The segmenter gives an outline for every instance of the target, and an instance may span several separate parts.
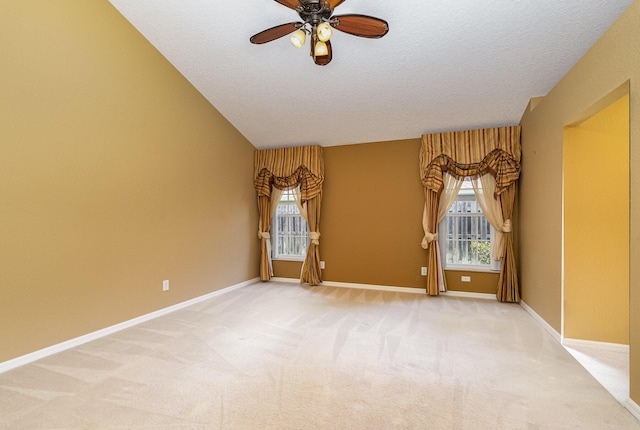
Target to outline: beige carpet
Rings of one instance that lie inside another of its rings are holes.
[[[424,296],[411,294],[270,283],[253,285],[0,375],[0,429],[559,429],[640,429],[640,424],[619,403],[518,305],[501,304],[494,301]]]

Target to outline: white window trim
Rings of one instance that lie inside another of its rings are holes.
[[[501,260],[496,261],[493,257],[493,247],[496,234],[495,228],[491,225],[491,238],[490,242],[491,256],[491,262],[490,266],[465,264],[448,264],[446,260],[446,239],[447,235],[446,228],[446,216],[438,225],[438,244],[442,261],[442,266],[443,270],[479,272],[493,273],[501,271]],[[475,196],[473,189],[461,189],[457,197]]]
[[[272,260],[275,261],[281,261],[300,262],[304,262],[307,256],[303,257],[285,256],[280,257],[273,257],[272,255]]]

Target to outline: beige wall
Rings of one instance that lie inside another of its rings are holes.
[[[328,281],[406,287],[425,288],[425,278],[420,275],[420,268],[426,265],[426,253],[420,245],[424,233],[421,225],[424,195],[419,173],[419,153],[421,141],[417,138],[407,140],[380,142],[324,148],[325,162],[325,177],[321,221],[321,259],[327,264],[322,277]],[[495,294],[499,275],[495,273],[487,273],[454,271],[447,274],[451,290],[488,293]],[[278,277],[299,278],[301,263],[280,261],[274,261],[274,274]],[[460,283],[460,275],[472,276],[472,283]]]
[[[631,158],[630,193],[631,197],[630,218],[630,307],[631,399],[640,404],[640,300],[640,266],[634,262],[640,261],[640,145],[640,25],[640,1],[636,0],[632,4],[603,36],[543,100],[539,101],[535,109],[526,111],[521,121],[523,153],[519,214],[520,232],[519,236],[520,276],[523,300],[553,327],[561,331],[562,193],[562,159],[564,127],[575,122],[578,117],[625,82],[630,80],[630,136]],[[599,236],[598,230],[605,226],[595,226],[594,236]]]
[[[564,169],[564,338],[570,338],[624,344],[628,344],[629,336],[629,96],[625,96],[580,124],[566,128],[563,157]],[[601,231],[594,237],[594,226]]]
[[[64,2],[28,1],[3,2],[0,24],[0,234],[0,362],[40,349],[257,276],[256,205],[252,183],[253,147],[105,0]],[[162,279],[170,279],[171,291],[162,293]]]

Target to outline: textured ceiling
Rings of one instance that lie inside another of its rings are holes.
[[[335,9],[335,14],[358,13],[386,19],[390,32],[383,39],[366,39],[335,31],[332,39],[333,61],[325,67],[316,66],[305,48],[298,50],[291,46],[287,36],[261,46],[249,43],[250,36],[275,25],[299,20],[296,13],[272,0],[109,0],[256,148],[317,144],[325,146],[414,138],[426,133],[518,124],[530,98],[547,94],[633,0],[348,0]]]

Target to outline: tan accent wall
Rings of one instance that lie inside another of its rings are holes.
[[[324,148],[325,162],[325,177],[321,221],[321,259],[327,264],[322,277],[325,281],[406,287],[425,288],[426,280],[420,273],[421,267],[426,265],[426,252],[420,245],[424,233],[421,226],[424,203],[424,194],[419,173],[419,153],[421,142],[419,138],[414,139],[341,146]],[[451,290],[496,293],[498,274],[455,272],[456,276],[447,274],[452,281]],[[301,262],[274,261],[274,273],[277,277],[300,278]],[[472,283],[454,282],[461,275],[472,276]]]
[[[254,147],[209,104],[106,0],[60,2],[4,1],[0,21],[0,244],[0,362],[160,309],[258,276],[257,210],[252,182]],[[170,291],[162,292],[162,280],[170,279]]]
[[[497,294],[497,286],[500,276],[499,272],[474,272],[454,270],[445,270],[445,275],[447,282],[447,287],[449,291],[458,291],[479,293],[492,294]],[[463,275],[470,278],[470,282],[463,282],[462,279]]]
[[[626,344],[629,340],[629,96],[625,96],[580,124],[566,128],[563,159],[564,165],[564,338]]]
[[[520,277],[523,300],[556,330],[561,331],[562,193],[562,171],[563,131],[565,126],[572,124],[586,111],[626,82],[630,81],[630,197],[630,347],[631,397],[636,403],[640,403],[640,304],[640,258],[640,147],[640,25],[640,1],[635,0],[603,36],[556,86],[533,110],[527,108],[521,120],[523,153],[520,187],[519,226]],[[594,226],[595,238],[604,226]]]
[[[284,278],[299,279],[301,275],[302,262],[295,261],[281,260],[274,260],[273,263],[274,276]],[[321,258],[325,258],[322,255],[322,246],[321,249]]]
[[[325,148],[325,180],[323,192],[321,223],[321,259],[327,264],[323,274],[325,280],[352,283],[424,288],[424,278],[419,273],[426,260],[425,252],[420,246],[422,235],[421,219],[424,199],[419,176],[419,160],[420,138],[398,141],[380,142]]]

